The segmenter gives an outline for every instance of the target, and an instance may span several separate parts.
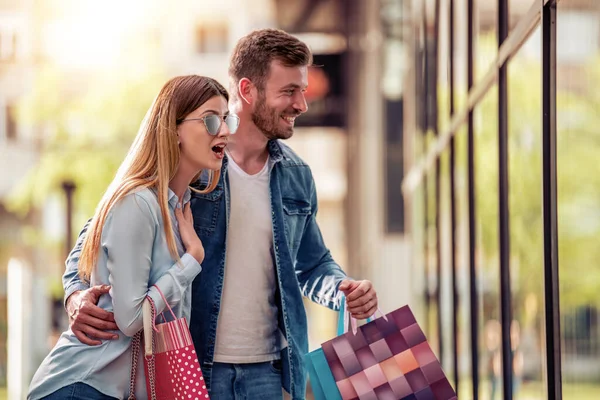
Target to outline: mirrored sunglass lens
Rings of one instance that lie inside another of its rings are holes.
[[[239,117],[233,115],[229,115],[226,119],[226,123],[231,134],[234,134],[239,126]]]
[[[211,115],[206,117],[205,121],[207,129],[209,134],[213,135],[217,135],[218,134],[221,123],[221,118],[215,115]]]

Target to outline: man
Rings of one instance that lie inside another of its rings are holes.
[[[324,243],[316,221],[317,201],[314,181],[309,167],[280,140],[292,137],[295,118],[308,110],[304,95],[307,85],[307,70],[313,59],[308,47],[296,38],[282,31],[267,29],[252,32],[237,43],[232,56],[229,70],[231,99],[230,108],[241,120],[238,132],[230,139],[222,170],[222,178],[213,193],[193,196],[192,209],[196,230],[205,248],[203,271],[194,282],[190,329],[212,399],[281,399],[283,386],[293,399],[305,399],[306,373],[301,357],[308,351],[307,322],[302,296],[334,310],[339,308],[338,290],[345,293],[349,311],[359,320],[371,316],[377,308],[377,297],[370,281],[351,281],[332,258]],[[72,331],[87,344],[100,344],[96,339],[110,339],[113,334],[104,330],[118,329],[110,313],[95,307],[98,297],[107,292],[107,288],[87,288],[77,277],[77,260],[85,228],[67,262],[67,270],[63,279]]]

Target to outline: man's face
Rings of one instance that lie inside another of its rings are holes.
[[[291,67],[284,66],[277,60],[271,62],[269,75],[263,88],[259,88],[258,97],[252,113],[252,119],[254,123],[264,134],[269,139],[288,139],[293,135],[294,121],[296,117],[307,111],[307,106],[304,93],[308,85],[307,72],[307,66]]]

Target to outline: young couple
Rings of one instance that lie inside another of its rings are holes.
[[[349,310],[358,320],[371,316],[377,308],[377,294],[369,281],[351,281],[331,257],[316,222],[317,196],[311,170],[282,140],[293,136],[294,120],[308,109],[304,95],[312,55],[306,44],[278,29],[257,30],[238,40],[229,66],[230,94],[214,79],[198,76],[177,77],[166,83],[153,103],[126,158],[68,258],[63,279],[67,311],[72,324],[40,366],[31,383],[28,399],[122,399],[128,397],[131,365],[131,337],[142,328],[142,304],[147,295],[153,299],[159,314],[166,306],[156,288],[162,292],[178,317],[186,317],[211,399],[282,399],[282,386],[294,400],[305,399],[306,373],[302,358],[308,350],[307,321],[302,296],[335,310],[339,307],[338,291],[344,292]],[[138,368],[136,398],[147,398],[143,368]]]

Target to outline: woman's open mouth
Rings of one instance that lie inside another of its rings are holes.
[[[224,150],[226,146],[226,144],[220,144],[212,147],[212,150],[215,155],[218,159],[222,159],[224,156]]]

